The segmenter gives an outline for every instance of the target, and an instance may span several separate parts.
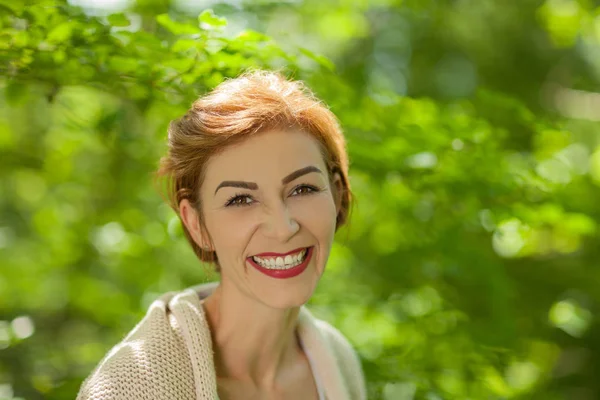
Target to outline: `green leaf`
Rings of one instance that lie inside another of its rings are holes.
[[[194,48],[198,45],[198,41],[197,41],[193,39],[179,39],[172,45],[171,50],[172,51],[176,53],[182,52],[192,48]]]
[[[192,67],[195,62],[196,61],[192,58],[177,58],[169,60],[163,62],[163,66],[172,68],[176,70],[178,72],[183,72],[188,70]]]
[[[187,34],[196,34],[201,32],[200,29],[190,24],[182,23],[172,20],[167,13],[156,16],[156,21],[161,25],[174,34],[178,35]]]
[[[3,8],[10,11],[12,14],[16,14],[18,11],[18,6],[14,4],[14,2],[13,1],[5,0],[0,0],[0,9]]]
[[[16,31],[15,29],[14,33],[10,32],[8,33],[13,33],[12,40],[12,46],[19,48],[27,47],[31,39],[30,33],[26,31]],[[11,42],[7,41],[1,45],[2,48],[9,48]]]
[[[216,28],[223,27],[227,25],[227,21],[225,18],[216,16],[212,9],[207,9],[201,13],[198,17],[198,22],[199,20],[200,25],[203,29],[210,30]]]
[[[117,56],[112,57],[109,62],[110,67],[118,72],[123,73],[135,72],[139,65],[139,61],[136,59],[127,57]]]
[[[46,38],[48,42],[57,44],[62,43],[70,39],[73,31],[73,23],[69,22],[65,22],[60,24],[51,30]]]
[[[128,18],[122,13],[116,13],[118,14],[113,14],[108,16],[107,19],[109,23],[113,26],[118,27],[126,27],[130,25],[130,22]]]
[[[237,37],[236,39],[242,40],[248,42],[259,42],[268,41],[272,39],[267,35],[248,29],[250,30],[245,30],[240,33]]]
[[[206,41],[204,48],[206,52],[212,55],[216,54],[217,53],[227,46],[228,43],[226,41],[217,39],[210,39]]]

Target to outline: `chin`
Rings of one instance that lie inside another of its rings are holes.
[[[307,303],[312,296],[314,290],[306,290],[306,293],[299,293],[292,295],[288,292],[289,293],[281,293],[281,295],[276,297],[271,295],[270,298],[263,300],[265,303],[274,308],[283,310],[293,308],[300,307]]]

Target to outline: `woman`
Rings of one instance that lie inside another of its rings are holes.
[[[313,293],[325,268],[336,230],[346,221],[351,200],[347,174],[348,162],[344,139],[334,115],[318,101],[301,82],[289,81],[276,72],[254,71],[224,82],[208,95],[197,100],[185,116],[169,125],[169,153],[162,161],[157,176],[167,178],[170,204],[180,217],[186,237],[200,260],[213,263],[221,276],[220,282],[196,286],[180,292],[168,292],[153,303],[144,318],[123,341],[111,350],[82,385],[78,399],[318,399],[338,400],[366,398],[364,380],[359,359],[347,340],[331,325],[313,317],[304,306]]]

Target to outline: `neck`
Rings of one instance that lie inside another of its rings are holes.
[[[300,307],[286,309],[274,309],[247,297],[233,287],[229,288],[221,283],[204,302],[204,306],[211,331],[214,351],[214,359],[217,377],[221,379],[229,379],[251,383],[259,387],[274,387],[276,382],[286,368],[294,363],[301,351],[296,336],[296,324]]]

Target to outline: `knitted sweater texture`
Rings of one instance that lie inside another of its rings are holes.
[[[210,329],[200,301],[213,291],[218,283],[210,283],[191,287],[179,292],[167,292],[152,303],[144,317],[122,341],[111,349],[82,384],[76,400],[209,400],[218,399],[216,378]],[[315,318],[303,305],[298,316],[297,333],[304,347],[312,356],[314,372],[320,379],[327,400],[366,400],[365,382],[359,358],[346,338],[336,329],[326,322]]]

